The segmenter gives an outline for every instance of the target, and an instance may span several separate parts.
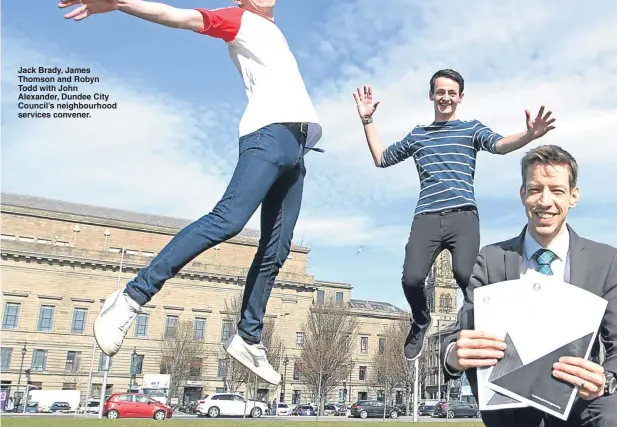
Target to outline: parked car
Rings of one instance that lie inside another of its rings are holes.
[[[475,404],[469,403],[462,401],[452,401],[448,402],[440,402],[435,405],[435,410],[432,417],[441,417],[454,418],[467,417],[471,418],[474,417],[481,418],[481,414],[477,405]]]
[[[62,413],[63,412],[70,412],[71,408],[68,402],[54,402],[47,408],[43,408],[45,409],[40,412],[48,412],[53,413],[58,412]]]
[[[246,415],[255,418],[261,417],[267,410],[267,404],[263,402],[251,400],[246,400],[242,395],[235,393],[215,393],[208,396],[203,400],[200,400],[200,404],[196,407],[199,415],[214,418],[221,416],[241,416]]]
[[[278,403],[277,406],[276,411],[276,415],[285,416],[290,415],[291,411],[291,408],[285,403]]]
[[[104,402],[103,415],[110,419],[125,418],[153,418],[157,420],[163,420],[167,418],[171,418],[173,414],[173,409],[158,401],[151,398],[147,395],[139,393],[114,393]]]
[[[365,400],[361,401],[358,401],[351,406],[351,416],[363,418],[376,417],[382,417],[384,414],[384,402],[373,400]],[[397,418],[400,414],[399,410],[395,406],[387,405],[385,408],[385,416],[391,418]]]
[[[304,416],[315,416],[316,412],[313,406],[304,404],[300,404],[302,405],[297,405],[293,410],[291,414],[291,415]]]
[[[428,400],[430,401],[425,401],[421,402],[418,406],[418,415],[421,416],[432,416],[435,411],[435,406],[439,403],[441,403],[437,400]]]
[[[84,400],[80,406],[78,410],[78,412],[91,413],[98,413],[99,409],[100,403],[98,399],[92,399],[85,402]]]

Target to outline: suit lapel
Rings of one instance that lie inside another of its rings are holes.
[[[586,283],[586,276],[588,271],[589,259],[589,251],[585,250],[583,239],[582,239],[575,233],[573,229],[568,226],[570,237],[570,264],[569,268],[570,272],[570,278],[569,282],[574,285],[584,288]]]
[[[511,244],[504,248],[505,280],[515,280],[520,279],[520,275],[522,259],[524,238],[526,230],[525,226],[521,234],[510,242]]]

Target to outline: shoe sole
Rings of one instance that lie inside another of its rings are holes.
[[[256,375],[261,378],[265,381],[273,385],[278,385],[282,382],[280,380],[277,382],[273,382],[265,378],[257,372],[252,362],[242,355],[239,354],[234,351],[231,345],[226,345],[225,348],[226,352],[232,357]]]
[[[413,358],[409,358],[405,357],[407,361],[412,362],[418,359],[422,354],[424,346],[424,338],[423,340],[422,347],[418,355]],[[432,325],[432,317],[431,317],[427,328],[426,329],[427,333],[428,331]],[[426,335],[425,336],[426,338]]]
[[[110,301],[114,301],[117,299],[117,295],[115,298],[111,298],[120,291],[117,291],[108,298],[106,300],[102,307],[100,312],[94,322],[93,328],[93,332],[96,343],[100,350],[109,357],[116,356],[117,352],[110,354],[103,349],[97,338],[97,334],[99,333],[99,327],[98,327],[100,319],[101,314],[108,309],[111,305]]]

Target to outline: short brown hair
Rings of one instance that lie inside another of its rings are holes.
[[[567,166],[569,170],[569,180],[570,190],[576,187],[578,174],[578,166],[576,161],[570,153],[558,146],[554,145],[543,145],[535,148],[526,153],[521,162],[521,168],[523,185],[526,185],[528,167],[536,165],[549,165],[554,166],[556,165]]]

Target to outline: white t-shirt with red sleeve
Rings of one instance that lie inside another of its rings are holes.
[[[246,135],[272,123],[299,122],[309,123],[306,148],[313,148],[322,136],[322,128],[300,72],[295,58],[290,49],[284,36],[274,22],[266,18],[238,7],[211,10],[197,9],[203,15],[204,25],[199,33],[224,40],[227,43],[230,55],[244,81],[248,103],[239,125],[239,136]]]

